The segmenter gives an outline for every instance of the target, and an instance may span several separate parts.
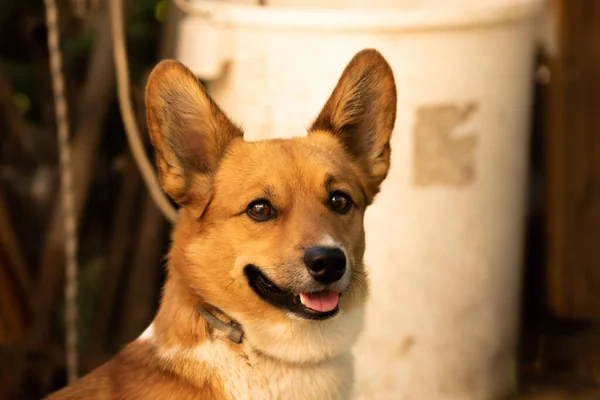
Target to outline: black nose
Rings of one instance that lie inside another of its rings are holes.
[[[317,281],[323,283],[331,283],[340,280],[346,271],[346,258],[344,254],[339,248],[325,247],[316,247],[306,250],[304,257],[304,261],[311,276]]]

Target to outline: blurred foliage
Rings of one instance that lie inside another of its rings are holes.
[[[48,61],[44,57],[40,60],[38,55],[46,53],[46,39],[43,3],[39,1],[27,0],[1,0],[0,15],[0,61],[12,84],[14,92],[18,95],[18,105],[28,104],[25,108],[25,118],[34,123],[41,123],[40,96],[39,83],[36,77],[37,69],[44,66],[39,65],[40,61]],[[161,31],[161,24],[166,3],[164,0],[136,0],[132,2],[129,20],[126,27],[128,52],[130,59],[130,70],[132,82],[139,84],[144,72],[156,61],[157,42]],[[61,1],[61,25],[70,25],[61,30],[61,38],[65,69],[71,82],[76,85],[83,83],[87,58],[94,41],[94,32],[70,13],[70,1]]]
[[[34,79],[35,73],[33,65],[23,62],[18,62],[11,60],[4,60],[2,63],[4,71],[8,76],[16,97],[15,101],[18,105],[27,102],[27,107],[23,108],[19,107],[23,113],[24,118],[35,124],[41,123],[40,97],[38,93],[39,89],[36,80]]]

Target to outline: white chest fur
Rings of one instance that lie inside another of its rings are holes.
[[[252,353],[246,357],[233,352],[222,342],[217,341],[204,344],[191,349],[172,348],[161,352],[162,357],[169,358],[183,355],[188,360],[195,360],[200,364],[213,370],[223,384],[227,396],[233,400],[279,399],[292,400],[335,400],[350,399],[353,377],[352,355],[348,353],[319,363],[309,364],[290,364],[271,359]]]

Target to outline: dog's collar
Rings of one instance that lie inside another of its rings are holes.
[[[207,323],[213,328],[227,333],[229,339],[236,344],[241,344],[244,334],[242,327],[238,323],[233,321],[229,323],[224,322],[209,311],[207,309],[197,305],[196,309],[199,315],[204,318]]]

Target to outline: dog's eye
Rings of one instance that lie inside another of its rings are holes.
[[[348,194],[339,191],[337,191],[330,194],[330,198],[329,200],[331,209],[335,212],[341,214],[346,214],[351,208],[353,204],[352,200]]]
[[[267,200],[257,200],[249,204],[246,211],[249,216],[256,221],[262,222],[270,219],[275,216],[275,211],[271,205]]]

